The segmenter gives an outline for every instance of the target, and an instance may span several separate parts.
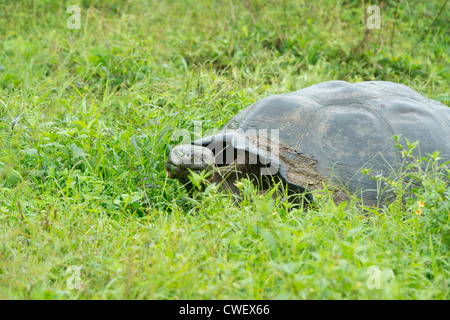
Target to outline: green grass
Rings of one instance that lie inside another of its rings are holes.
[[[364,11],[368,5],[358,1],[168,1],[81,1],[81,29],[69,30],[66,24],[70,1],[0,1],[0,299],[449,299],[449,191],[444,178],[430,171],[419,176],[424,186],[412,192],[417,196],[365,214],[352,203],[337,206],[326,196],[319,197],[316,207],[308,211],[289,210],[267,197],[257,197],[250,186],[244,186],[249,199],[237,207],[228,196],[208,190],[191,198],[181,185],[167,178],[163,167],[171,148],[180,142],[171,139],[178,128],[192,134],[195,121],[202,121],[203,131],[222,127],[237,112],[266,95],[292,91],[327,80],[384,80],[404,83],[427,97],[449,104],[449,58],[448,5],[437,19],[443,1],[402,1],[381,3],[381,30],[366,30]],[[370,290],[366,284],[373,264],[381,270],[381,288]],[[68,271],[70,266],[80,266],[80,289],[70,289],[73,274]],[[418,199],[424,203],[422,216],[416,215]]]

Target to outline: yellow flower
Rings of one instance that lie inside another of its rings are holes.
[[[424,207],[424,203],[425,202],[421,201],[416,202],[418,203],[419,208],[423,208]]]
[[[419,207],[415,212],[416,215],[421,216],[422,215],[422,211]]]
[[[310,288],[310,292],[314,292],[314,288]]]

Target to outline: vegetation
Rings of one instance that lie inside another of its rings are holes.
[[[66,13],[72,1],[38,0],[0,1],[0,299],[16,299],[449,299],[449,241],[450,197],[448,164],[436,164],[436,154],[428,159],[412,159],[412,170],[387,181],[398,193],[398,200],[382,208],[363,210],[354,204],[355,200],[337,205],[325,193],[317,196],[317,205],[309,210],[289,209],[267,196],[257,196],[255,190],[244,181],[241,187],[248,196],[239,207],[226,195],[209,188],[191,197],[178,182],[167,178],[164,166],[169,151],[181,141],[174,134],[178,128],[192,134],[195,121],[201,121],[203,131],[221,127],[237,112],[266,95],[292,91],[327,80],[383,80],[403,83],[428,97],[449,105],[449,50],[448,5],[438,0],[424,2],[408,0],[368,3],[361,1],[279,1],[267,0],[143,1],[80,1],[80,29],[67,28],[75,12]],[[368,4],[380,6],[381,29],[366,29]],[[411,173],[422,183],[414,188],[402,183]],[[379,270],[380,289],[370,288]],[[426,170],[416,163],[430,164]],[[409,153],[414,142],[403,150]]]

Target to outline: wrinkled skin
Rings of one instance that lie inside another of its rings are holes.
[[[211,171],[214,165],[214,155],[212,151],[205,147],[192,145],[182,145],[175,147],[170,153],[166,165],[166,170],[170,178],[177,179],[182,183],[186,183],[189,181],[188,177],[191,171],[197,173],[199,173],[204,170]]]

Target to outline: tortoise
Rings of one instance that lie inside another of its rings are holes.
[[[334,186],[335,201],[339,202],[348,199],[347,191],[358,196],[365,206],[378,206],[387,199],[387,193],[380,191],[377,181],[362,173],[363,169],[370,170],[371,174],[386,176],[401,168],[404,159],[396,147],[395,136],[399,136],[402,141],[419,141],[419,147],[414,152],[421,157],[438,150],[444,161],[450,161],[450,107],[425,97],[405,85],[384,81],[368,81],[356,83],[341,81],[330,81],[313,85],[294,92],[267,96],[239,112],[217,134],[193,141],[191,145],[187,144],[176,146],[169,154],[165,169],[169,176],[186,183],[191,171],[198,172],[206,169],[211,173],[209,181],[218,183],[233,193],[239,194],[236,182],[246,176],[264,192],[276,182],[285,190],[293,202],[310,203],[313,199],[311,191],[323,188],[323,182]]]

